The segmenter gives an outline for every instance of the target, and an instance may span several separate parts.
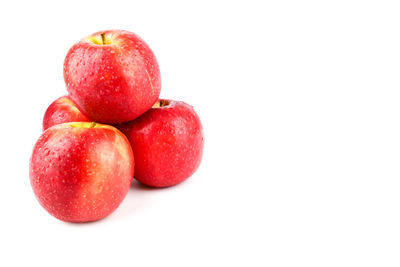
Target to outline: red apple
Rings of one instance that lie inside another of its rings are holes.
[[[135,157],[135,178],[144,184],[154,187],[166,187],[175,185],[183,181],[192,175],[198,167],[201,161],[204,142],[203,131],[201,123],[199,118],[192,107],[183,102],[167,100],[160,100],[148,111],[136,120],[122,124],[118,127],[125,133],[131,143]]]
[[[74,122],[56,125],[46,130],[35,144],[30,161],[30,180],[35,195],[42,206],[52,215],[61,220],[69,222],[85,222],[99,220],[113,212],[121,203],[129,190],[134,175],[134,159],[131,147],[126,137],[118,130],[112,126],[86,122]]]
[[[156,59],[152,51],[146,43],[134,33],[120,30],[109,30],[95,33],[81,40],[70,49],[65,59],[64,66],[64,78],[71,98],[85,114],[95,121],[106,123],[115,123],[133,120],[151,108],[158,98],[161,88],[160,70]]]
[[[68,98],[68,96],[62,96],[53,102],[47,109],[44,116],[43,121],[43,131],[52,126],[58,124],[69,122],[88,122],[92,121],[79,110],[73,102],[73,101]]]

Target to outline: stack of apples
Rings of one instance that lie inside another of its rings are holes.
[[[160,69],[152,51],[144,41],[134,33],[120,30],[109,30],[95,33],[76,43],[68,52],[64,64],[64,77],[68,94],[56,100],[48,107],[43,120],[43,132],[34,147],[30,161],[30,181],[35,195],[41,205],[52,215],[61,220],[69,222],[86,222],[102,219],[114,211],[121,203],[130,189],[133,178],[150,187],[168,187],[180,183],[192,175],[200,164],[204,142],[203,131],[199,117],[191,106],[183,102],[159,98],[161,87]]]

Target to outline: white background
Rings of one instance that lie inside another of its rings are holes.
[[[0,232],[0,266],[345,266],[399,266],[400,262],[400,125],[400,34],[400,8],[397,1],[134,1],[1,1],[0,6],[0,104],[1,123],[0,140],[1,158],[0,197],[1,209]],[[194,106],[203,122],[206,143],[202,164],[193,177],[175,188],[149,190],[135,183],[119,209],[105,219],[94,223],[72,224],[61,222],[47,214],[36,201],[29,183],[28,164],[32,147],[41,133],[42,117],[48,105],[56,98],[66,93],[62,72],[63,61],[68,49],[78,40],[94,32],[110,28],[125,29],[139,34],[151,47],[159,60],[162,76],[162,97],[185,101]]]

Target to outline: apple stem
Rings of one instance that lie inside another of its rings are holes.
[[[90,128],[95,128],[96,124],[96,122],[91,122]]]
[[[159,106],[162,107],[168,106],[170,103],[170,101],[163,99],[162,98],[159,102]]]
[[[101,33],[101,36],[103,45],[107,44],[106,43],[105,37],[105,33]]]

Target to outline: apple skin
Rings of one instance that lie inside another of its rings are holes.
[[[127,31],[117,30],[108,30],[95,33],[81,40],[70,49],[64,61],[64,77],[70,97],[85,114],[95,121],[103,123],[118,123],[132,120],[138,117],[152,107],[157,100],[161,89],[161,80],[159,66],[153,52],[145,42],[135,34]]]
[[[200,120],[193,107],[183,102],[168,100],[160,100],[148,111],[136,120],[126,123],[120,124],[118,127],[128,138],[132,146],[135,157],[135,179],[146,185],[153,187],[166,187],[178,184],[190,177],[197,169],[201,161],[204,143],[203,129]]]
[[[79,110],[73,102],[68,96],[62,96],[54,101],[47,109],[44,116],[43,121],[43,131],[55,125],[64,123],[69,122],[91,122],[92,120],[90,119]]]
[[[134,174],[134,156],[128,140],[121,132],[112,126],[86,122],[75,122],[56,125],[46,130],[41,136],[34,147],[30,161],[30,181],[35,195],[41,205],[53,216],[63,221],[70,222],[87,222],[102,219],[114,211],[121,203],[129,190]]]

